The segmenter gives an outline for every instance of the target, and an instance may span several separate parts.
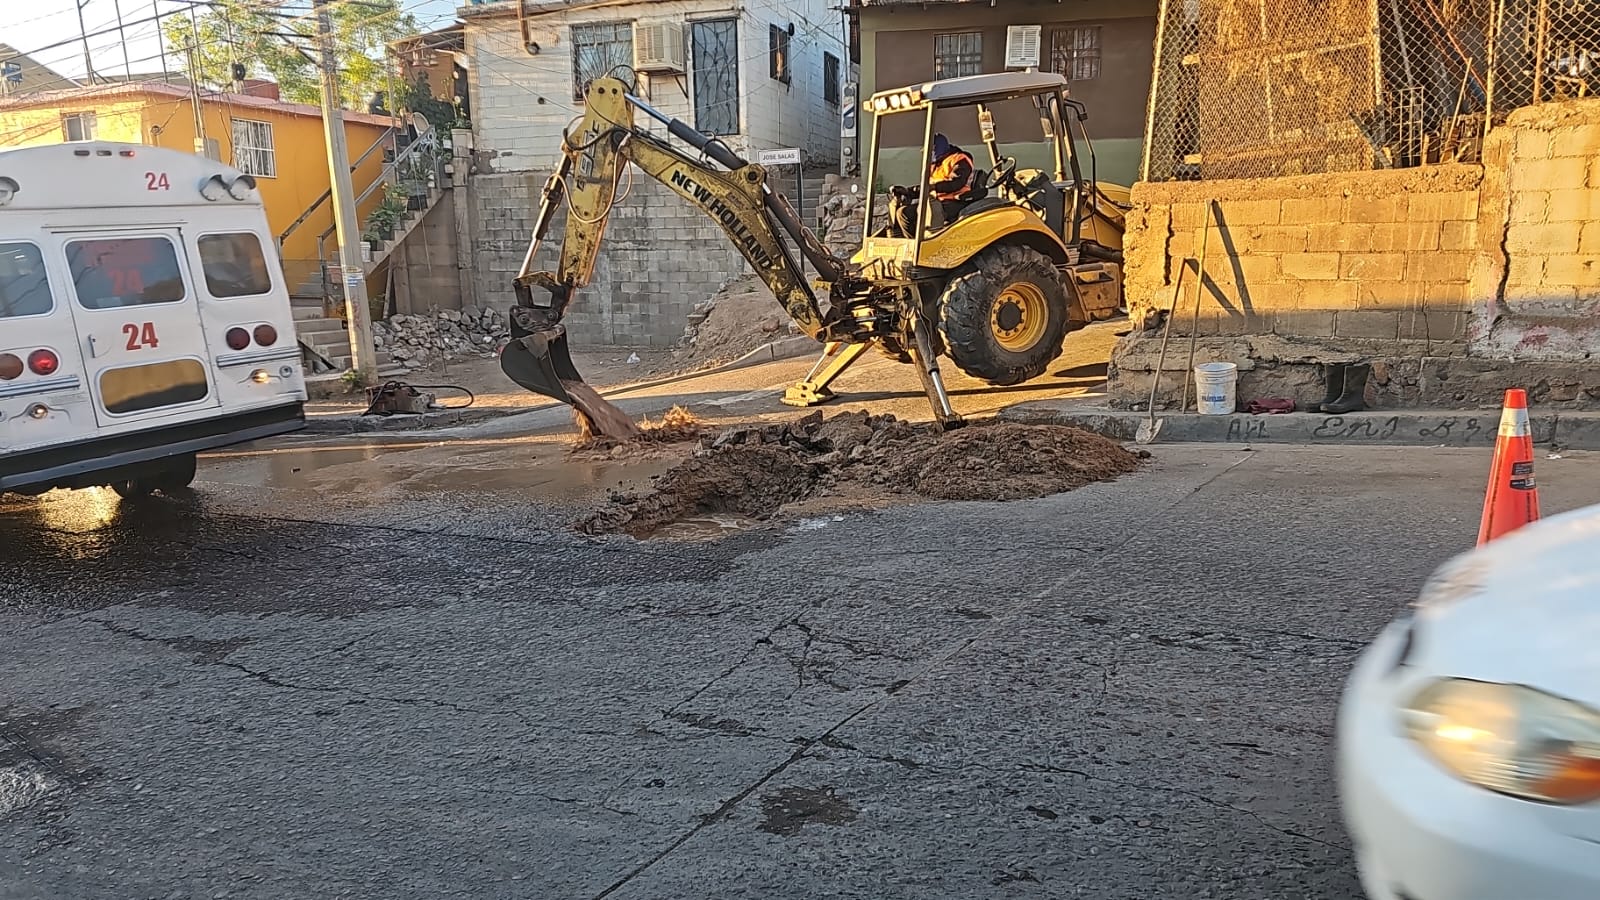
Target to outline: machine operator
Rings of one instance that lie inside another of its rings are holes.
[[[933,220],[935,227],[955,219],[968,204],[982,197],[973,156],[950,142],[942,132],[934,136],[929,167],[929,189],[938,203]],[[891,217],[899,237],[913,236],[918,216],[920,187],[894,186],[891,191]]]

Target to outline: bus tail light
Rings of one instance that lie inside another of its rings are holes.
[[[254,330],[254,339],[257,344],[263,347],[269,347],[275,344],[278,338],[278,333],[274,327],[269,324],[260,324]]]
[[[229,348],[236,351],[240,351],[249,346],[251,338],[249,333],[243,327],[235,327],[228,330],[225,336],[226,343]]]
[[[12,380],[20,376],[24,371],[23,360],[12,353],[0,354],[0,380]]]
[[[32,352],[28,358],[28,367],[35,375],[47,376],[55,373],[59,368],[59,358],[53,351],[46,349],[40,349]]]

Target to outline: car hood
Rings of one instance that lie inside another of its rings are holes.
[[[1600,709],[1600,505],[1537,522],[1450,561],[1435,574],[1420,597],[1413,660],[1433,674],[1530,685]]]

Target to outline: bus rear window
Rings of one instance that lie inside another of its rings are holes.
[[[266,260],[258,237],[251,233],[227,233],[201,236],[197,241],[208,292],[214,297],[223,298],[259,295],[270,291],[271,283]]]
[[[99,375],[103,407],[112,414],[123,414],[188,403],[205,398],[209,393],[205,367],[194,359],[180,359],[172,361],[110,369]]]
[[[184,300],[185,292],[175,248],[167,239],[154,237],[72,241],[67,244],[68,262],[80,304],[89,309],[110,309]]]
[[[40,250],[31,243],[0,243],[0,319],[47,314],[53,310],[53,302]]]

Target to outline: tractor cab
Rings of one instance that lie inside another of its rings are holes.
[[[868,210],[877,212],[878,183],[884,171],[885,131],[908,133],[914,126],[921,137],[919,182],[888,187],[887,214],[867,223],[863,248],[855,260],[865,266],[952,270],[995,241],[1004,240],[1035,248],[1062,265],[1076,262],[1082,250],[1102,259],[1120,251],[1126,189],[1096,184],[1092,145],[1085,174],[1071,127],[1083,135],[1084,105],[1070,98],[1066,79],[1056,73],[1008,72],[941,80],[875,94],[864,103],[872,118],[867,167]],[[976,174],[959,196],[937,189],[943,161],[951,152],[969,156]],[[959,147],[960,139],[971,137],[981,147]],[[1011,131],[1002,136],[997,120]]]

